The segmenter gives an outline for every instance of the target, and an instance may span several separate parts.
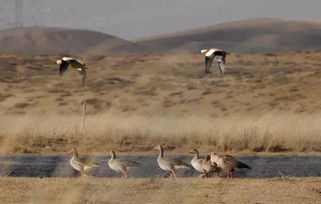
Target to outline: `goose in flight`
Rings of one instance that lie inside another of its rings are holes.
[[[70,64],[72,66],[70,67],[77,69],[77,70],[81,76],[82,74],[82,83],[85,83],[87,74],[86,71],[87,68],[86,67],[84,63],[80,61],[73,58],[68,57],[64,57],[60,60],[58,60],[57,59],[56,64],[60,65],[59,72],[59,74],[60,76],[66,72]]]
[[[74,147],[67,153],[73,153],[73,156],[70,161],[70,165],[76,170],[80,172],[82,176],[86,176],[95,168],[99,166],[100,165],[96,162],[87,158],[81,158],[78,156],[78,152],[76,148]]]
[[[225,70],[225,65],[226,63],[225,58],[226,60],[226,55],[230,53],[218,48],[211,48],[209,49],[204,49],[200,51],[200,52],[204,54],[205,52],[205,74],[207,74],[211,73],[210,68],[215,57],[216,59],[216,60],[218,64],[221,74],[224,74]]]
[[[215,153],[212,153],[211,156],[211,161],[212,163],[216,163],[218,167],[227,172],[227,178],[233,178],[233,173],[235,169],[242,169],[246,168],[247,169],[251,169],[251,167],[250,167],[246,164],[229,155],[219,155]]]
[[[164,151],[162,146],[160,145],[159,145],[154,148],[155,149],[159,151],[159,155],[157,159],[158,164],[161,169],[165,171],[170,172],[171,178],[176,178],[177,176],[175,171],[176,169],[189,168],[189,165],[182,161],[178,159],[166,158],[163,155]]]
[[[136,167],[140,165],[141,163],[135,161],[122,159],[117,159],[114,151],[110,151],[109,153],[111,156],[111,157],[108,162],[109,167],[113,170],[119,173],[122,173],[122,178],[128,178],[128,171],[130,168],[131,167]]]

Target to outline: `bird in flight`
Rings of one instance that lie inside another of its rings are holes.
[[[68,57],[64,57],[60,60],[58,60],[57,59],[56,64],[60,65],[59,70],[59,74],[60,76],[64,74],[67,70],[70,64],[72,66],[70,67],[77,69],[78,72],[81,76],[82,74],[82,83],[85,83],[87,74],[86,71],[87,68],[86,67],[84,63],[80,61],[73,58]]]
[[[214,59],[215,58],[218,64],[221,74],[224,74],[225,70],[225,66],[226,62],[225,59],[227,54],[229,54],[229,53],[221,49],[217,48],[211,48],[207,49],[204,49],[199,52],[204,53],[205,53],[205,74],[207,74],[211,73],[210,69],[213,61]]]

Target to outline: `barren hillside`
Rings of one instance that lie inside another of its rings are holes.
[[[58,54],[67,54],[71,55],[84,54],[93,55],[116,54],[131,54],[146,53],[150,51],[147,47],[118,38],[114,36],[98,32],[92,31],[81,30],[61,28],[33,27],[25,27],[23,28],[17,28],[0,30],[0,53],[5,54],[41,55]]]

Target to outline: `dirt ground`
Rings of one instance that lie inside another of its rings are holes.
[[[161,179],[131,179],[123,180],[119,179],[79,178],[8,178],[2,177],[0,180],[0,197],[1,203],[290,203],[321,203],[321,178],[301,178],[267,179],[236,179],[232,180],[222,179],[199,179],[195,178]]]

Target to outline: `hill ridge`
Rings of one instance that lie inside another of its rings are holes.
[[[119,54],[136,54],[145,53],[151,50],[151,49],[138,43],[128,41],[115,36],[96,31],[80,29],[73,29],[58,27],[29,26],[31,27],[11,28],[0,30],[0,53],[3,54],[42,55],[62,54],[79,55],[83,54],[90,55]]]
[[[321,49],[321,21],[310,21],[292,20],[273,18],[261,18],[259,19],[249,19],[224,23],[188,30],[145,38],[136,40],[136,42],[153,47],[159,47],[169,52],[193,52],[202,48],[207,47],[215,46],[224,48],[234,52],[251,52],[249,53],[279,52],[314,49]]]

